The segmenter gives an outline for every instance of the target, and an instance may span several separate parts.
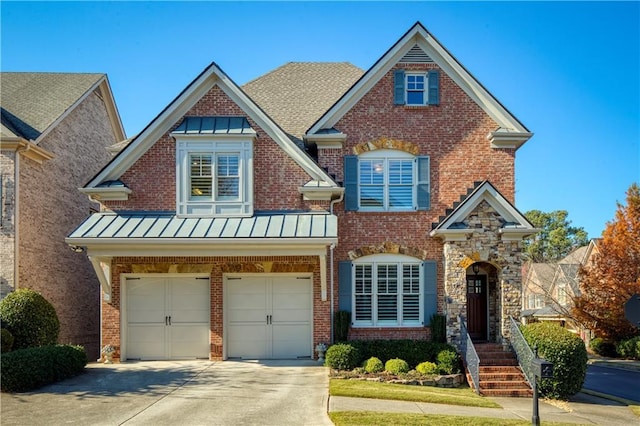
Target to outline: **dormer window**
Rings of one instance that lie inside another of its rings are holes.
[[[440,104],[439,70],[433,70],[417,72],[401,69],[394,70],[394,104],[399,105],[415,106],[436,105]]]
[[[425,73],[408,73],[405,75],[406,81],[406,105],[426,105],[425,86],[426,80],[427,78]]]
[[[253,212],[253,139],[255,133],[243,117],[189,117],[171,134],[176,138],[177,160],[177,214],[188,216],[251,216]]]

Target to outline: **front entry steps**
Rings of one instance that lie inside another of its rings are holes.
[[[480,361],[479,374],[479,388],[480,394],[484,396],[501,397],[533,397],[533,392],[524,375],[519,367],[515,354],[511,351],[505,351],[501,344],[493,343],[483,343],[474,345]],[[467,381],[473,389],[473,383],[469,374],[467,372]]]

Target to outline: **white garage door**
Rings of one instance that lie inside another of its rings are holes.
[[[209,358],[209,279],[194,277],[145,277],[135,278],[127,277],[126,282],[126,359],[176,359]]]
[[[312,282],[310,277],[282,277],[249,276],[251,277],[226,277],[225,282],[226,306],[226,346],[227,358],[260,359],[291,359],[312,357]]]

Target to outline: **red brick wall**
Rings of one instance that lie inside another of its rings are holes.
[[[102,326],[103,338],[102,345],[112,344],[118,349],[114,358],[119,359],[121,342],[120,337],[121,274],[132,273],[134,264],[156,264],[160,263],[171,264],[205,264],[213,266],[210,276],[210,299],[211,303],[210,330],[211,359],[221,359],[223,354],[223,265],[233,264],[265,262],[284,263],[290,265],[313,264],[313,349],[317,343],[330,341],[330,301],[321,301],[320,268],[319,258],[312,256],[275,256],[271,257],[257,256],[255,257],[129,257],[113,258],[112,263],[112,293],[110,302],[102,302],[103,318]]]
[[[440,75],[440,105],[423,107],[394,105],[393,100],[393,68],[341,119],[334,126],[348,136],[342,150],[319,150],[319,162],[337,176],[338,180],[343,181],[342,156],[355,154],[353,149],[357,144],[387,138],[410,142],[420,147],[419,155],[430,156],[431,178],[431,209],[427,211],[399,213],[344,212],[342,203],[335,209],[339,217],[339,243],[335,251],[335,261],[348,260],[347,252],[361,246],[376,245],[386,241],[425,250],[429,259],[438,261],[438,304],[440,313],[444,310],[444,279],[441,265],[443,246],[439,239],[430,238],[431,224],[444,215],[446,210],[472,187],[474,182],[489,179],[506,198],[513,202],[514,192],[514,171],[515,149],[492,149],[486,135],[499,126],[441,70]],[[351,338],[427,338],[429,329],[379,329],[362,328],[350,330]],[[437,68],[434,64],[401,64],[397,67],[413,70],[423,70]],[[336,271],[335,278],[337,284],[339,278]]]
[[[161,137],[121,178],[133,191],[128,201],[106,202],[107,206],[114,209],[164,211],[176,211],[176,151],[175,142],[169,133],[181,123],[181,119],[172,126],[171,130]],[[248,116],[251,127],[258,132],[258,137],[254,142],[254,210],[268,210],[301,209],[307,207],[298,191],[298,187],[302,186],[311,179],[279,146],[273,139]],[[185,116],[247,116],[246,112],[236,105],[219,87],[215,86],[196,103]]]

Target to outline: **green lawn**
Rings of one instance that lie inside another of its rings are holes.
[[[443,388],[427,386],[413,386],[356,380],[331,379],[329,391],[330,395],[335,396],[382,399],[434,403],[465,406],[492,408],[500,408],[500,405],[488,399],[478,396],[469,387],[457,388]]]
[[[455,426],[467,426],[471,424],[475,426],[526,426],[531,424],[531,421],[458,416],[436,415],[410,414],[367,412],[330,412],[329,417],[336,426],[362,426],[385,425],[419,426],[426,425]],[[576,426],[576,424],[571,424],[547,422],[543,422],[543,426]]]

